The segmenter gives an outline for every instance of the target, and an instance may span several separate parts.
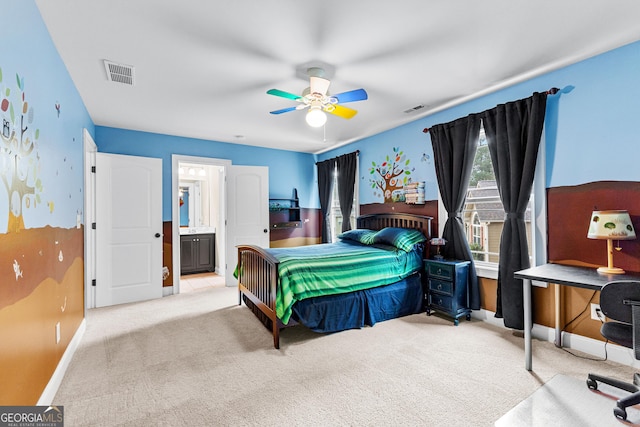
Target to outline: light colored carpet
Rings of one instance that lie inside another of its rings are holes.
[[[367,425],[489,426],[558,373],[584,381],[588,372],[592,371],[625,379],[632,378],[633,368],[608,362],[595,362],[575,357],[549,343],[534,340],[534,372],[524,370],[523,339],[506,330],[478,321],[462,321],[458,327],[442,318],[420,314],[379,323],[372,327],[326,335],[316,334],[302,327],[286,329],[281,334],[281,350],[273,349],[271,335],[245,306],[239,306],[236,288],[213,288],[208,290],[171,296],[148,302],[89,310],[86,332],[54,400],[54,404],[64,405],[66,426],[116,425],[147,426],[268,426]]]

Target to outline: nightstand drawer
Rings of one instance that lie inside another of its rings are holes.
[[[454,301],[452,297],[433,293],[429,293],[429,305],[434,308],[445,312],[450,313],[454,311]]]
[[[453,295],[454,291],[452,282],[447,282],[435,279],[429,279],[429,290],[435,292],[442,294],[449,295]]]
[[[447,280],[452,280],[454,273],[455,265],[449,265],[441,263],[428,263],[428,268],[427,272],[429,277],[436,277],[441,278]]]

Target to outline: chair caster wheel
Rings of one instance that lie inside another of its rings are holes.
[[[592,390],[597,390],[598,388],[597,382],[594,380],[589,378],[589,379],[586,380],[587,387]]]
[[[615,417],[620,420],[625,421],[627,417],[627,415],[626,410],[618,407],[616,407],[613,412],[614,412]]]

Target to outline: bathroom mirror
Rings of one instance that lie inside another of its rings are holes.
[[[179,205],[180,217],[180,227],[198,228],[199,227],[210,227],[210,198],[208,195],[208,183],[203,180],[181,180],[179,183],[179,193],[180,201]]]

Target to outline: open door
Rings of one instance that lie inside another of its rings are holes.
[[[98,153],[96,157],[96,238],[97,242],[96,287],[96,306],[98,307],[145,300],[162,297],[162,159]]]
[[[227,286],[237,285],[237,280],[233,275],[234,270],[237,263],[237,245],[244,244],[250,244],[269,248],[269,204],[268,167],[258,166],[230,166],[227,172],[227,240],[226,249],[227,253],[225,273],[225,281]]]

